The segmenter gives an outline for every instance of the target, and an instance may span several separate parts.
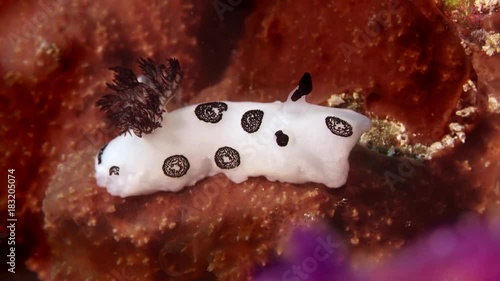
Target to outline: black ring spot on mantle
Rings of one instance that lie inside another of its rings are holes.
[[[181,155],[174,155],[167,158],[166,159],[163,164],[162,169],[165,175],[169,177],[176,178],[182,177],[186,174],[190,167],[189,161],[188,160],[185,156]]]
[[[98,164],[101,164],[102,162],[102,155],[104,151],[108,144],[107,144],[103,146],[99,151],[97,156]]]
[[[224,110],[225,111],[227,111],[228,107],[226,103],[220,102],[211,102],[207,103],[199,104],[195,109],[195,114],[199,120],[209,123],[217,123],[222,120]]]
[[[287,146],[289,140],[289,136],[286,134],[281,130],[280,130],[275,133],[276,138],[276,142],[280,147],[284,147]]]
[[[248,133],[253,133],[258,131],[261,125],[263,119],[264,113],[262,110],[255,109],[257,110],[250,110],[244,113],[241,119],[241,128]]]
[[[339,118],[331,116],[325,118],[326,125],[331,132],[336,135],[343,137],[348,137],[352,135],[353,133],[352,126],[347,122]]]
[[[232,169],[238,167],[240,164],[240,156],[238,152],[234,149],[226,146],[224,147],[219,148],[215,154],[214,159],[217,166],[222,169]]]
[[[117,166],[113,166],[111,168],[110,166],[109,172],[110,177],[112,175],[119,175],[120,168]]]

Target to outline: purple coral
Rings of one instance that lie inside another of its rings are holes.
[[[422,280],[451,281],[500,281],[500,224],[494,223],[488,224],[477,217],[471,215],[464,221],[453,227],[446,227],[435,230],[423,240],[405,249],[390,261],[372,271],[368,280],[372,281],[393,280],[399,280],[418,281]]]
[[[315,229],[299,229],[293,232],[287,249],[280,260],[260,270],[255,276],[255,281],[269,281],[273,280],[292,281],[308,280],[313,281],[339,280],[354,281],[378,281],[395,280],[418,281],[424,280],[433,281],[500,281],[500,220],[489,224],[475,216],[469,216],[466,221],[460,223],[453,227],[444,227],[436,230],[418,242],[408,246],[390,260],[371,269],[363,268],[353,271],[351,267],[346,249],[335,234]],[[325,255],[318,257],[317,253]]]
[[[280,260],[268,266],[256,274],[255,281],[273,281],[277,280],[290,281],[310,280],[315,281],[346,280],[351,280],[348,261],[345,248],[338,236],[333,233],[315,228],[316,229],[296,229],[290,237],[289,244]]]

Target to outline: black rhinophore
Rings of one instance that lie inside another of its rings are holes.
[[[305,73],[304,73],[301,79],[300,79],[298,87],[292,95],[291,100],[295,102],[296,101],[300,99],[302,97],[312,92],[312,81],[311,74],[307,72]]]

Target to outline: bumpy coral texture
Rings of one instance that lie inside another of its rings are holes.
[[[19,266],[26,260],[27,267],[44,280],[250,280],[253,271],[283,252],[283,243],[293,226],[325,221],[336,229],[349,243],[349,250],[379,258],[387,256],[416,236],[434,226],[454,219],[464,212],[483,212],[499,202],[498,185],[500,150],[500,122],[496,102],[499,98],[498,56],[489,57],[477,47],[467,56],[454,23],[446,18],[434,1],[322,1],[246,1],[225,12],[222,22],[211,1],[129,2],[54,1],[2,2],[0,33],[2,60],[0,71],[4,80],[0,90],[0,115],[3,121],[0,142],[3,148],[2,167],[15,167],[18,180],[17,199],[19,224],[17,229]],[[242,100],[266,102],[285,99],[303,72],[313,73],[315,87],[308,100],[323,104],[331,94],[361,88],[366,110],[372,117],[391,117],[406,124],[413,142],[431,143],[440,139],[452,121],[457,106],[473,104],[475,113],[467,132],[466,142],[444,151],[431,160],[419,161],[388,157],[358,146],[354,149],[350,159],[351,168],[347,185],[335,191],[316,184],[295,185],[272,183],[257,177],[236,186],[222,176],[215,176],[179,193],[161,193],[124,199],[112,197],[94,183],[93,159],[100,148],[119,131],[108,127],[94,104],[106,92],[105,83],[112,80],[109,66],[133,67],[138,57],[150,57],[160,60],[177,57],[185,70],[181,94],[169,103],[169,108],[210,100]],[[463,85],[469,79],[478,86],[473,97],[465,95]],[[48,20],[32,24],[37,13],[45,13]]]

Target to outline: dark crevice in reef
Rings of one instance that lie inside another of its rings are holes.
[[[199,61],[201,77],[194,84],[194,90],[198,91],[207,87],[218,83],[223,73],[230,63],[234,50],[238,49],[238,43],[245,33],[244,26],[246,18],[251,14],[255,7],[255,0],[242,0],[240,4],[232,6],[225,0],[219,0],[206,2],[207,7],[200,9],[203,14],[198,29],[192,31],[197,39],[200,46],[199,51],[201,52]],[[224,10],[223,6],[229,10]]]
[[[127,35],[129,31],[125,25],[119,25],[118,27],[113,29],[113,31],[116,35],[112,37],[109,43],[104,50],[103,58],[108,66],[121,66],[125,67],[132,68],[136,67],[136,59],[145,54],[137,51],[137,43],[133,42],[130,36]],[[105,25],[108,26],[112,26],[112,20],[120,17],[118,13],[113,16],[110,16]],[[153,56],[154,59],[160,59],[162,60],[166,58],[157,58]],[[89,29],[89,34],[92,34]]]

